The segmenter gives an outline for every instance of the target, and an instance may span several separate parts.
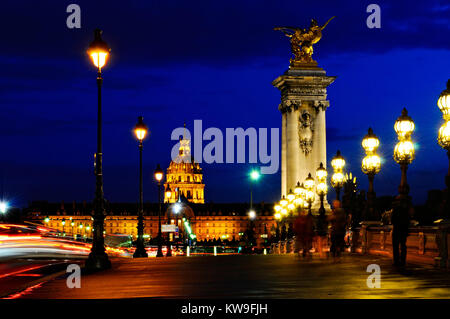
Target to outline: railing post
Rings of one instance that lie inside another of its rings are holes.
[[[363,222],[361,228],[361,234],[362,234],[361,238],[361,242],[362,254],[367,254],[368,252],[368,231],[367,229],[368,225]]]
[[[435,258],[435,266],[442,268],[447,268],[448,264],[448,251],[449,249],[448,236],[450,228],[450,220],[441,220],[435,224],[439,226],[436,235],[436,242],[438,246],[439,252],[439,256]]]

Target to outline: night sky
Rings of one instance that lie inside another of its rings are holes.
[[[158,162],[165,169],[170,161],[170,152],[175,142],[170,139],[171,131],[185,122],[192,131],[194,119],[203,119],[203,127],[232,128],[240,127],[273,128],[282,126],[278,108],[280,93],[270,83],[288,68],[290,53],[289,40],[279,32],[273,31],[273,26],[286,25],[306,27],[313,16],[321,25],[332,16],[336,16],[323,32],[323,38],[314,48],[314,60],[337,80],[328,88],[327,133],[328,164],[339,148],[347,161],[347,170],[357,176],[361,188],[367,189],[367,178],[360,169],[363,152],[361,140],[371,125],[381,141],[379,152],[383,159],[381,172],[374,178],[377,196],[396,194],[401,171],[391,156],[397,138],[392,125],[405,106],[417,125],[413,138],[416,143],[416,159],[407,171],[414,203],[419,204],[426,200],[428,190],[443,188],[448,162],[446,155],[435,140],[443,118],[435,102],[450,76],[450,44],[448,37],[450,22],[450,5],[444,1],[376,1],[381,7],[381,29],[369,29],[366,25],[366,6],[374,1],[192,1],[2,1],[0,16],[0,196],[19,207],[33,200],[66,201],[91,201],[94,196],[93,154],[96,150],[96,72],[85,53],[96,27],[103,29],[103,38],[112,48],[110,61],[104,70],[103,102],[104,118],[104,196],[111,202],[136,202],[138,198],[138,147],[132,129],[141,114],[152,132],[144,145],[144,195],[146,201],[156,201],[156,185],[151,175]],[[206,200],[210,202],[243,202],[249,200],[249,164],[203,164]],[[280,199],[280,178],[279,174],[264,176],[254,188],[254,200],[270,202]],[[81,29],[68,29],[66,8],[71,2],[81,5]]]

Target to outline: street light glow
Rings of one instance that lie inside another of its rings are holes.
[[[256,170],[252,170],[250,174],[251,179],[255,181],[257,181],[260,177],[260,173]]]
[[[106,63],[110,50],[109,46],[106,43],[101,37],[102,31],[98,29],[97,28],[94,32],[94,40],[90,45],[87,51],[88,54],[91,58],[94,65],[100,70]]]
[[[173,210],[175,214],[178,214],[181,210],[181,204],[177,203],[176,202],[173,206]]]
[[[256,212],[252,210],[250,211],[249,212],[249,218],[253,220],[254,219],[256,218]]]
[[[0,213],[5,214],[7,211],[9,207],[9,204],[7,202],[1,201],[0,204]]]
[[[143,117],[141,116],[138,117],[138,122],[135,127],[134,131],[137,138],[141,143],[145,138],[146,136],[148,131],[148,127],[146,125],[143,121]]]

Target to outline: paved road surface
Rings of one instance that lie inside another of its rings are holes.
[[[48,276],[65,270],[68,264],[77,263],[82,264],[82,259],[50,258],[15,258],[17,259],[0,260],[0,297],[5,297],[13,295],[16,292],[34,285],[39,282],[47,280]]]
[[[70,289],[66,287],[66,279],[62,277],[50,281],[23,295],[22,298],[74,298],[78,299],[113,298],[162,297],[183,298],[357,298],[450,298],[450,272],[421,266],[410,266],[403,272],[394,269],[389,259],[373,256],[344,256],[342,263],[334,263],[330,260],[319,260],[305,261],[291,255],[240,255],[236,256],[152,258],[140,259],[112,258],[113,268],[109,270],[82,276],[81,289]],[[381,268],[381,289],[369,289],[365,283],[369,275],[366,271],[368,264],[378,264]]]

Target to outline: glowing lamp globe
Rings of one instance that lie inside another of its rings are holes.
[[[307,190],[306,193],[306,201],[310,202],[314,201],[315,195],[313,191],[311,190]]]
[[[446,121],[450,120],[450,78],[447,82],[447,86],[446,90],[442,91],[438,100],[437,104],[439,108],[443,114],[443,116]]]
[[[450,150],[450,120],[448,120],[440,127],[438,135],[438,142],[441,147],[445,149]]]
[[[291,202],[295,199],[295,195],[292,191],[291,189],[287,195],[287,199],[290,203]]]
[[[397,163],[402,164],[410,164],[413,160],[415,157],[415,153],[414,146],[412,142],[408,140],[404,140],[406,141],[401,141],[395,146],[394,153],[394,159]]]
[[[91,58],[94,65],[100,70],[103,68],[106,63],[109,56],[110,49],[106,42],[102,40],[101,34],[102,36],[102,32],[99,28],[94,31],[94,40],[89,46],[87,53]]]
[[[332,187],[342,187],[344,183],[344,176],[342,172],[336,172],[338,173],[334,173],[331,178],[331,183]]]
[[[295,188],[294,187],[294,191],[295,195],[301,195],[302,191],[302,187],[298,181],[297,184]]]
[[[322,182],[318,183],[318,184],[316,188],[317,193],[319,196],[326,195],[327,193],[327,184],[325,182]]]
[[[379,140],[377,137],[373,132],[372,128],[369,128],[368,130],[368,134],[366,135],[365,136],[362,141],[362,146],[366,153],[366,154],[370,154],[374,153],[377,149],[379,145]]]
[[[285,207],[287,206],[288,202],[289,201],[285,198],[284,194],[282,198],[280,201],[280,206],[284,208]]]
[[[165,192],[165,195],[167,199],[170,199],[172,195],[172,189],[171,191],[170,186],[168,186]]]
[[[141,116],[138,117],[138,122],[135,127],[134,130],[136,136],[138,140],[142,142],[145,138],[147,134],[148,130],[148,128],[143,121],[143,117]]]
[[[409,138],[413,131],[414,131],[415,125],[412,119],[408,114],[406,108],[403,108],[401,116],[397,119],[394,125],[395,132],[397,133],[399,140],[401,140]]]
[[[327,172],[323,165],[323,163],[321,162],[319,167],[316,171],[316,176],[319,181],[321,181],[325,180],[327,176]]]
[[[379,156],[377,155],[369,155],[363,158],[361,169],[362,168],[363,173],[368,174],[377,174],[380,172],[381,168],[381,160]]]
[[[341,154],[340,150],[338,150],[336,156],[334,156],[331,162],[331,165],[335,172],[336,171],[340,171],[344,168],[345,164],[345,160]]]
[[[282,208],[281,205],[276,204],[275,206],[274,204],[274,209],[276,213],[277,211],[277,213],[281,211]]]
[[[304,187],[308,190],[310,190],[314,188],[314,183],[315,185],[314,179],[312,177],[310,172],[308,176],[305,180],[304,183]]]
[[[280,220],[281,218],[281,214],[280,213],[276,213],[274,216],[276,220]]]
[[[163,176],[164,173],[159,164],[157,164],[157,168],[155,169],[154,174],[155,179],[159,182],[162,180]]]

